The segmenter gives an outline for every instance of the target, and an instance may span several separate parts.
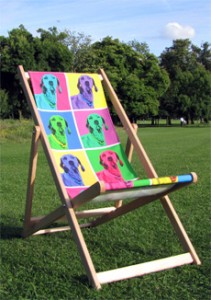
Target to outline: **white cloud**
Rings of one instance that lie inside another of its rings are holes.
[[[186,25],[182,25],[176,22],[169,22],[165,27],[165,33],[166,37],[167,37],[174,40],[176,39],[180,39],[193,38],[195,35],[195,31],[193,27]]]

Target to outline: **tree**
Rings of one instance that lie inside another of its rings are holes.
[[[131,48],[135,51],[144,55],[148,55],[150,51],[149,49],[149,45],[148,47],[147,43],[143,42],[145,43],[141,43],[134,39],[134,40],[128,42],[128,45],[132,47]]]
[[[91,61],[89,59],[90,55],[89,54],[91,50],[90,51],[91,41],[91,36],[88,35],[88,36],[83,33],[73,31],[66,29],[65,32],[66,34],[65,43],[69,49],[73,56],[72,71],[77,72],[77,71],[81,71],[82,69],[86,69],[89,65]]]
[[[71,52],[68,48],[65,42],[67,37],[67,32],[59,32],[56,27],[48,28],[48,31],[42,29],[38,29],[37,32],[40,33],[40,39],[35,39],[35,56],[37,67],[43,70],[60,71],[71,71],[73,64],[73,56]]]
[[[0,116],[2,119],[9,118],[10,116],[10,112],[11,110],[9,106],[8,95],[7,91],[5,90],[0,89],[0,97],[1,101],[0,112]]]
[[[165,68],[169,74],[171,82],[169,88],[165,94],[161,99],[161,110],[167,117],[169,124],[172,117],[185,117],[187,122],[193,123],[195,118],[208,118],[207,112],[209,112],[209,101],[211,88],[210,73],[204,66],[200,60],[201,55],[199,49],[192,45],[190,41],[186,39],[187,40],[177,40],[173,42],[173,46],[165,50],[161,55],[161,66]]]
[[[13,30],[9,32],[9,37],[7,38],[1,37],[1,43],[2,47],[1,56],[1,70],[4,72],[9,72],[14,74],[16,73],[18,64],[23,64],[27,70],[28,69],[35,67],[34,55],[33,40],[33,36],[25,29],[23,25],[20,25],[19,28]]]
[[[159,98],[165,91],[168,87],[169,81],[168,75],[165,70],[160,68],[156,57],[146,51],[144,53],[134,50],[134,45],[133,47],[127,44],[121,42],[117,39],[113,39],[110,37],[106,37],[101,42],[97,42],[92,45],[92,55],[96,57],[95,64],[96,66],[104,68],[113,86],[127,111],[131,120],[135,121],[141,118],[149,116],[154,116],[158,114]],[[138,42],[136,42],[136,48],[140,49]]]
[[[201,63],[205,68],[206,70],[211,71],[211,47],[209,43],[207,42],[206,42],[201,45],[201,48],[194,45],[192,45],[193,56],[194,55],[195,55],[197,62]]]
[[[20,94],[19,83],[17,77],[17,65],[22,64],[26,67],[24,68],[30,69],[35,67],[34,55],[33,42],[33,36],[25,29],[23,25],[20,25],[19,28],[13,30],[9,32],[9,38],[0,37],[2,47],[1,56],[2,87],[2,89],[6,90],[8,94],[8,101],[7,106],[9,110],[7,114],[8,117],[20,117],[23,111],[28,112],[28,108]]]
[[[7,116],[17,118],[23,115],[25,117],[30,115],[29,109],[21,90],[19,81],[17,77],[17,65],[23,65],[26,70],[40,70],[63,71],[70,71],[72,66],[72,56],[71,52],[65,44],[66,33],[57,31],[56,27],[50,28],[47,32],[46,30],[38,29],[41,38],[35,37],[35,38],[25,29],[23,25],[20,25],[19,28],[11,30],[7,39],[1,35],[0,40],[2,48],[1,55],[1,69],[2,75],[1,84],[2,89],[6,90],[8,95],[7,100],[3,101],[8,101],[7,105],[8,111]]]

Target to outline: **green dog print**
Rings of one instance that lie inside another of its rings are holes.
[[[59,115],[54,115],[49,119],[49,123],[48,127],[51,131],[51,133],[48,137],[49,142],[52,149],[63,150],[68,149],[68,143],[66,134],[66,130],[69,135],[71,133],[67,122],[64,118]]]
[[[89,133],[82,136],[82,141],[85,148],[99,147],[107,145],[106,144],[105,138],[104,136],[103,127],[107,130],[108,130],[108,126],[105,123],[105,121],[103,117],[97,114],[90,114],[87,118],[86,128],[87,127],[89,131]]]

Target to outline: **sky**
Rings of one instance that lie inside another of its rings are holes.
[[[211,1],[207,0],[0,0],[0,35],[8,37],[8,32],[22,24],[29,32],[35,36],[40,36],[36,31],[40,28],[47,30],[51,27],[55,26],[60,31],[67,29],[71,31],[82,33],[91,36],[93,42],[102,40],[104,37],[109,36],[126,43],[130,41],[135,40],[141,43],[145,42],[149,46],[150,52],[158,56],[164,51],[166,47],[171,47],[175,39],[189,38],[193,44],[200,47],[205,42],[211,42]]]

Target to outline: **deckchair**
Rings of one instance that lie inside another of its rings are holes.
[[[187,264],[200,264],[200,260],[168,196],[172,192],[197,182],[197,175],[193,172],[188,174],[171,176],[158,176],[136,132],[138,126],[131,124],[122,106],[103,69],[96,74],[84,74],[53,72],[25,72],[22,66],[18,66],[19,77],[35,123],[32,139],[25,213],[23,229],[23,237],[40,234],[51,233],[71,229],[76,244],[90,283],[95,289],[100,289],[102,284],[140,276],[150,273],[172,268]],[[129,266],[122,266],[118,269],[96,272],[92,259],[83,236],[82,228],[87,227],[91,228],[107,222],[150,203],[155,200],[160,201],[184,249],[184,253],[173,256]],[[52,212],[45,217],[32,217],[32,204],[37,165],[38,145],[41,140],[42,145],[62,203]],[[124,151],[109,112],[106,97],[110,100],[113,107],[121,122],[128,137],[128,142]],[[140,178],[130,163],[132,155],[134,149],[146,173],[146,178]],[[89,202],[94,203],[106,202],[106,206],[82,210],[82,206]],[[64,216],[67,220],[69,226],[49,227]],[[85,223],[78,222],[82,218],[86,218]]]

